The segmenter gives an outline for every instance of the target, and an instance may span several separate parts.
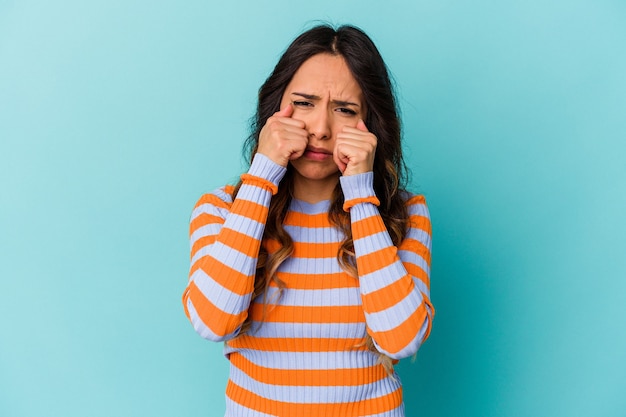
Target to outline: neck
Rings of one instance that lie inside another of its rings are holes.
[[[297,175],[294,178],[293,188],[294,198],[312,204],[325,200],[330,200],[338,181],[338,176],[329,178],[323,181],[317,180],[310,180]]]

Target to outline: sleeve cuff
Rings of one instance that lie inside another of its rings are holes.
[[[246,183],[255,185],[270,190],[274,196],[278,189],[279,184],[286,172],[286,168],[275,163],[267,157],[265,155],[257,153],[254,157],[250,167],[247,173],[241,175],[241,180]]]
[[[370,203],[379,206],[380,202],[376,196],[373,185],[373,172],[368,172],[366,173],[340,177],[340,181],[344,197],[343,211],[348,211],[355,205],[361,203]]]

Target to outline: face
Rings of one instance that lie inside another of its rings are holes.
[[[352,75],[343,57],[326,54],[318,54],[305,61],[297,71],[285,90],[281,103],[281,109],[291,103],[294,109],[293,118],[303,121],[309,136],[307,149],[303,156],[291,162],[295,172],[295,185],[313,181],[318,182],[322,181],[331,184],[333,188],[338,179],[339,171],[332,157],[337,133],[341,132],[344,126],[355,127],[360,119],[365,119],[366,110],[362,92],[357,82]]]

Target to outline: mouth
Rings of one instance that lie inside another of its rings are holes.
[[[307,147],[305,151],[303,156],[308,159],[317,160],[319,161],[324,160],[330,157],[332,157],[332,152],[322,148],[312,147]]]
[[[327,150],[323,148],[319,148],[310,146],[306,148],[305,152],[311,152],[316,153],[327,154],[332,155],[332,152]]]

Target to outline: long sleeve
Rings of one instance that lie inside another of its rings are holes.
[[[201,196],[192,213],[190,224],[190,240],[191,262],[188,285],[183,294],[183,303],[186,314],[195,329],[202,337],[216,341],[228,340],[237,335],[242,323],[246,320],[253,291],[257,260],[271,198],[286,170],[262,155],[257,153],[247,174],[242,175],[242,184],[235,200],[224,189]]]
[[[351,222],[362,303],[368,331],[378,350],[395,359],[399,359],[413,355],[428,336],[430,332],[434,310],[430,301],[430,271],[431,227],[428,209],[422,196],[410,196],[407,201],[409,216],[409,228],[405,238],[398,247],[394,246],[377,207],[378,202],[373,189],[373,172],[340,178],[345,198],[344,210],[349,210]]]

